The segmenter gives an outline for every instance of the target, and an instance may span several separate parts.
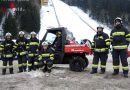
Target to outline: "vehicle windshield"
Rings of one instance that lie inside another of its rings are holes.
[[[56,35],[52,33],[47,33],[47,35],[45,39],[45,41],[50,42],[48,43],[53,44],[54,41],[56,37]]]

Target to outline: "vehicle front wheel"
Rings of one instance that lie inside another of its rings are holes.
[[[79,72],[83,71],[86,65],[86,63],[84,59],[82,57],[78,56],[77,57],[73,57],[71,61],[70,59],[69,67],[70,65],[70,70]]]

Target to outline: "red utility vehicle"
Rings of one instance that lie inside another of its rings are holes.
[[[44,41],[46,41],[50,43],[50,47],[53,48],[55,56],[54,63],[57,64],[69,64],[70,68],[70,70],[77,71],[83,71],[85,67],[86,68],[87,67],[89,63],[87,57],[85,56],[91,54],[91,47],[85,44],[80,44],[77,42],[76,42],[74,37],[72,33],[73,32],[68,31],[66,28],[62,27],[58,28],[53,28],[47,29],[47,31],[41,42],[42,43]],[[61,40],[61,46],[60,50],[56,51],[55,47],[54,46],[54,42],[56,38],[56,34],[57,32],[61,32],[62,39]]]

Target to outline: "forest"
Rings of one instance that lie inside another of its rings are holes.
[[[130,0],[61,0],[68,4],[72,6],[76,6],[83,10],[85,12],[89,14],[89,16],[95,20],[98,20],[96,21],[101,22],[105,24],[110,27],[113,25],[113,20],[117,17],[121,17],[123,20],[125,26],[130,26]]]
[[[40,28],[40,9],[41,7],[40,0],[22,0],[24,1],[20,0],[22,1],[18,0],[8,1],[1,0],[0,3],[0,25],[2,20],[2,19],[5,15],[6,17],[4,24],[3,23],[2,27],[4,31],[4,35],[7,32],[14,32],[16,33],[12,33],[15,37],[19,31],[22,30],[28,32],[26,33],[30,33],[32,31],[39,32]],[[9,9],[11,9],[12,5],[11,7],[11,3],[13,3],[13,5],[16,9],[16,11],[14,15],[10,14],[12,13],[7,14]]]

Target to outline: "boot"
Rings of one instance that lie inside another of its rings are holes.
[[[93,69],[90,73],[90,74],[94,74],[98,72],[97,71],[93,71]]]
[[[100,74],[104,74],[105,72],[104,71],[100,71],[99,75]]]
[[[92,72],[91,70],[90,74],[94,74],[97,73],[97,68],[92,68]]]
[[[124,74],[124,77],[127,78],[128,78],[128,74]]]
[[[114,75],[118,75],[119,73],[120,72],[115,72],[115,71],[111,74]]]
[[[46,72],[47,71],[47,67],[43,67],[45,68],[41,71]]]
[[[51,73],[51,69],[48,69],[47,72],[50,73]]]
[[[128,70],[123,70],[124,77],[127,78],[128,78]]]
[[[6,69],[2,69],[2,75],[5,75],[6,73]]]
[[[39,69],[38,65],[36,65],[36,69]]]
[[[114,72],[113,71],[112,75],[118,75],[120,73]]]
[[[101,68],[100,74],[104,74],[105,72],[105,68]]]
[[[36,70],[36,66],[33,66],[32,68],[35,72]]]
[[[26,66],[23,66],[23,71],[26,72]]]
[[[10,70],[10,74],[14,74],[13,69],[13,68],[8,69]]]
[[[112,75],[118,75],[119,73],[119,69],[114,69],[114,73],[113,71]]]
[[[30,72],[31,71],[31,67],[28,67],[28,72]]]
[[[17,73],[19,73],[23,72],[23,68],[21,67],[19,67],[19,72]]]

